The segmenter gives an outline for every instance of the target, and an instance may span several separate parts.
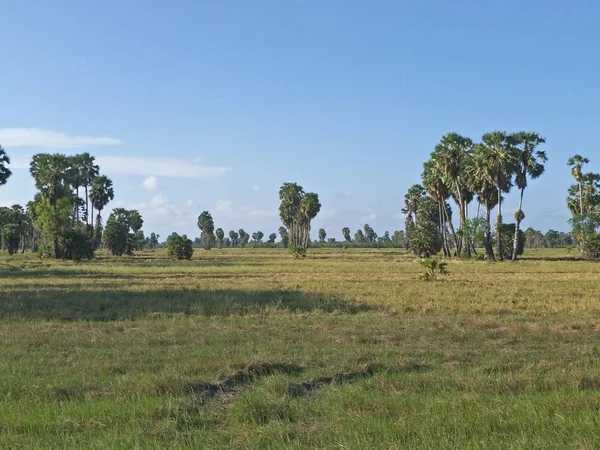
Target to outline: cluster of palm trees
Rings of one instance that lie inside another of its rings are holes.
[[[289,245],[293,248],[299,248],[306,249],[310,241],[310,226],[311,222],[322,208],[317,193],[308,193],[304,192],[303,188],[296,183],[284,183],[279,190],[280,205],[279,209],[280,217],[284,226],[286,227],[289,241]]]
[[[494,131],[483,135],[479,143],[457,133],[449,133],[444,135],[424,165],[421,185],[412,186],[405,198],[404,212],[407,216],[407,233],[415,225],[419,214],[418,206],[424,192],[437,204],[436,223],[442,249],[446,256],[470,256],[475,247],[473,237],[479,224],[483,225],[484,242],[487,258],[493,261],[498,257],[501,261],[507,252],[502,247],[503,220],[502,211],[503,194],[508,194],[512,187],[517,187],[520,197],[519,208],[515,215],[513,250],[509,253],[513,261],[518,256],[520,225],[525,216],[523,210],[523,196],[529,180],[537,178],[543,174],[547,157],[545,152],[538,148],[546,140],[536,132],[508,133],[504,131]],[[491,211],[497,207],[496,224],[496,234],[497,254],[494,254],[491,226]],[[451,197],[458,210],[458,229],[454,228],[451,209],[448,202]],[[469,220],[469,206],[476,198],[477,204],[476,220]],[[479,217],[481,208],[485,213],[483,218]]]
[[[112,182],[109,178],[100,174],[94,157],[87,153],[70,156],[59,154],[40,153],[33,156],[30,167],[30,173],[34,179],[38,192],[27,207],[33,220],[34,226],[40,230],[44,239],[51,241],[55,258],[62,257],[64,252],[60,244],[60,240],[75,229],[83,231],[89,238],[90,242],[98,243],[101,224],[101,211],[114,197]],[[94,209],[97,214],[94,222]],[[79,196],[82,189],[84,197]]]

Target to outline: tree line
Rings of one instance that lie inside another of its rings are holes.
[[[44,153],[34,155],[29,167],[37,190],[33,200],[25,206],[0,207],[0,246],[10,253],[27,249],[58,258],[80,259],[92,257],[95,250],[103,246],[115,255],[127,254],[143,248],[174,247],[173,257],[190,258],[194,248],[284,247],[303,252],[309,247],[392,247],[409,249],[420,256],[443,252],[445,256],[470,256],[483,247],[488,259],[516,259],[524,248],[553,247],[577,245],[590,256],[600,255],[600,174],[582,171],[589,159],[576,155],[569,160],[576,183],[568,189],[567,205],[572,214],[573,233],[559,233],[551,230],[545,235],[531,228],[523,232],[519,226],[524,219],[523,200],[528,182],[543,175],[547,155],[538,147],[546,141],[539,134],[529,132],[509,133],[498,131],[484,134],[479,144],[454,132],[443,136],[423,166],[422,183],[411,186],[404,197],[405,230],[387,231],[380,235],[368,224],[353,232],[348,226],[341,229],[343,240],[328,238],[325,228],[318,229],[318,239],[311,240],[311,222],[321,210],[318,194],[306,191],[296,183],[284,183],[279,190],[281,228],[267,236],[261,230],[249,233],[243,229],[226,231],[216,228],[211,214],[204,210],[198,217],[199,236],[192,241],[185,235],[172,234],[161,244],[159,235],[151,233],[147,238],[142,230],[143,220],[139,211],[115,208],[103,227],[102,212],[114,196],[112,181],[101,173],[94,157],[87,153],[70,156]],[[503,223],[501,204],[514,187],[519,197],[519,208],[512,223]],[[9,157],[0,145],[0,186],[5,184],[11,175]],[[491,233],[491,211],[497,207],[495,233]],[[454,227],[451,199],[458,213],[458,225]],[[476,200],[476,213],[470,218],[469,207]]]

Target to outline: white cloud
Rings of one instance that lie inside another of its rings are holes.
[[[361,217],[361,222],[369,221],[373,221],[377,218],[377,214],[375,212],[371,212]]]
[[[187,201],[187,206],[190,207],[194,204],[194,200],[191,199]]]
[[[153,191],[157,189],[158,185],[158,179],[154,176],[149,176],[142,182],[142,186],[147,190],[149,191]]]
[[[247,214],[248,217],[255,219],[272,218],[277,216],[277,212],[275,211],[269,210],[262,208],[257,208],[259,209],[254,209],[249,211]]]
[[[166,196],[162,194],[158,194],[153,197],[151,201],[151,205],[157,207],[161,207],[167,204],[168,200]]]
[[[182,178],[205,179],[219,177],[232,169],[227,167],[211,166],[203,165],[196,162],[174,157],[149,157],[119,156],[99,156],[96,159],[103,172],[133,175],[146,175],[172,177]]]
[[[74,136],[61,132],[34,128],[2,128],[0,131],[0,141],[6,148],[15,147],[60,148],[75,148],[93,146],[109,146],[122,144],[122,140],[108,137]]]
[[[321,210],[317,217],[320,219],[329,219],[334,217],[337,215],[337,211],[334,209]]]
[[[260,189],[260,187],[258,185],[254,184],[253,186],[252,184],[252,189],[254,192],[258,192]]]
[[[225,200],[218,200],[216,204],[216,211],[223,212],[231,212],[232,210],[232,205],[231,201]]]

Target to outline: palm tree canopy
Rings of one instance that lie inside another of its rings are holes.
[[[1,145],[0,147],[0,185],[6,185],[8,178],[13,174],[7,166],[10,164],[10,159]]]

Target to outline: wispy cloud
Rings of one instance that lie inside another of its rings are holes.
[[[94,146],[110,146],[123,144],[121,140],[109,137],[98,137],[70,135],[66,133],[49,130],[34,128],[0,128],[0,143],[7,148],[14,147],[60,148],[76,148]]]
[[[253,186],[252,184],[252,189],[254,192],[258,192],[260,189],[260,187],[258,185],[254,184]]]
[[[154,176],[149,176],[142,182],[142,186],[148,191],[153,191],[157,189],[158,185],[158,181],[156,177]]]
[[[231,201],[225,200],[218,200],[216,204],[216,211],[223,212],[231,212],[232,210],[232,205]]]
[[[360,218],[361,222],[367,221],[371,221],[376,220],[377,216],[378,215],[374,212],[372,212],[365,215]]]
[[[265,209],[263,208],[257,208],[259,209],[254,209],[250,210],[246,213],[249,218],[255,219],[272,218],[277,216],[277,211]]]
[[[230,171],[230,167],[211,166],[205,165],[192,161],[180,158],[168,157],[146,157],[122,156],[98,156],[96,159],[103,172],[110,173],[116,173],[132,175],[173,177],[182,178],[209,179],[218,177]]]

